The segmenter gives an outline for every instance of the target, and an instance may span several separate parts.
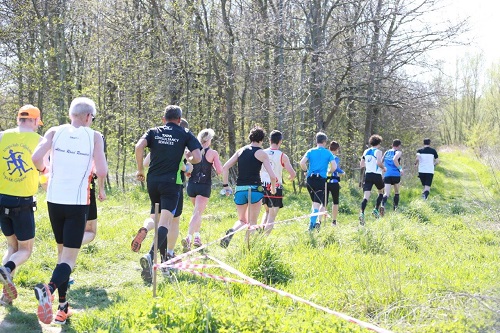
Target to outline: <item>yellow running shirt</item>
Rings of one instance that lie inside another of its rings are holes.
[[[32,161],[32,153],[38,144],[41,137],[35,132],[21,132],[16,128],[4,131],[0,143],[0,153],[2,158],[0,160],[0,194],[23,197],[27,197],[35,195],[38,189],[38,179],[39,173],[36,169]]]

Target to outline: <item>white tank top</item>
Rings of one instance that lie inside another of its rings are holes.
[[[377,164],[377,157],[376,153],[380,150],[376,148],[370,148],[366,149],[363,155],[363,156],[365,160],[365,165],[366,169],[365,173],[371,173],[382,174],[382,170]]]
[[[82,126],[76,128],[69,124],[58,127],[54,135],[52,142],[52,149],[50,153],[50,174],[47,192],[47,201],[51,203],[73,205],[88,205],[90,201],[89,195],[94,147],[94,132],[91,128]]]
[[[271,166],[278,180],[277,188],[281,188],[282,184],[283,161],[282,160],[283,152],[280,150],[268,148],[263,150],[269,157]],[[263,166],[262,166],[260,174],[261,180],[263,184],[270,184],[271,182],[270,176]]]

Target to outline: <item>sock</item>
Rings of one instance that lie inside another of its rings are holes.
[[[15,270],[16,266],[16,264],[12,261],[8,261],[4,266],[9,272],[10,273],[11,273]]]
[[[310,217],[310,224],[309,229],[312,230],[313,230],[317,220],[318,216],[319,215],[315,215]],[[312,211],[313,215],[314,213],[318,213],[320,211],[317,209],[313,209]]]
[[[200,233],[199,232],[195,232],[194,234],[194,238],[198,238],[196,237],[200,238]]]
[[[58,291],[59,303],[65,303],[66,301],[66,296],[69,285],[69,277],[68,280],[57,287]]]
[[[397,207],[399,204],[399,194],[395,194],[394,199],[394,207]]]
[[[376,201],[376,209],[378,210],[380,206],[383,199],[383,194],[379,194]]]
[[[59,305],[58,309],[64,311],[66,313],[68,313],[68,303],[67,301],[63,302],[59,301],[60,304]]]
[[[67,263],[62,263],[57,265],[53,272],[52,277],[49,284],[49,288],[52,294],[57,288],[60,296],[62,294],[65,296],[67,289],[69,279],[72,269]],[[65,284],[65,290],[63,289]]]
[[[160,259],[162,262],[166,260],[167,241],[167,239],[166,238],[165,241],[160,245],[159,246]]]
[[[157,242],[158,240],[159,249],[161,249],[161,245],[168,240],[167,239],[168,230],[166,227],[162,226],[161,225],[158,229],[158,235]],[[153,243],[149,252],[149,253],[152,259],[154,256],[154,241]]]
[[[366,208],[367,204],[367,199],[363,199],[362,203],[361,204],[361,208],[363,215]]]
[[[385,207],[385,205],[388,199],[388,196],[383,196],[382,203],[381,205]]]
[[[187,235],[189,236],[187,236],[189,240],[189,242],[192,242],[193,238],[193,235],[189,234]]]
[[[170,256],[174,256],[174,250],[173,249],[171,250],[167,250],[167,252]]]

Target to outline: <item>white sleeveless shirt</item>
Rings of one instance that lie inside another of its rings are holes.
[[[381,150],[378,149],[373,147],[369,148],[364,151],[363,156],[365,160],[365,166],[366,168],[365,173],[374,173],[382,175],[382,169],[378,166],[377,161],[377,152]]]
[[[282,184],[283,161],[282,160],[283,152],[280,150],[268,148],[263,150],[269,157],[270,163],[273,170],[278,180],[276,188],[281,188]],[[266,185],[271,183],[271,179],[266,169],[262,166],[260,174],[261,179],[262,183]]]
[[[71,205],[88,205],[90,202],[90,186],[94,147],[94,130],[88,127],[81,126],[77,128],[69,124],[59,126],[54,134],[52,141],[52,149],[50,153],[50,175],[47,190],[47,201],[53,203]]]

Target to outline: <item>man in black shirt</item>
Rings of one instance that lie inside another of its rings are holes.
[[[167,240],[167,261],[175,257],[173,250],[179,234],[179,225],[173,225],[173,218],[177,210],[182,189],[182,181],[179,167],[184,157],[185,148],[192,152],[189,162],[195,164],[201,162],[201,145],[197,139],[190,131],[179,126],[183,112],[179,106],[169,105],[166,109],[162,120],[165,125],[150,129],[140,138],[135,147],[137,170],[136,176],[139,181],[145,180],[143,161],[145,147],[149,147],[151,154],[151,160],[147,176],[147,187],[151,202],[151,208],[153,212],[155,203],[160,203],[161,212],[158,230],[158,245]],[[142,277],[149,283],[152,275],[153,246],[149,253],[142,257],[140,261],[143,271]]]

